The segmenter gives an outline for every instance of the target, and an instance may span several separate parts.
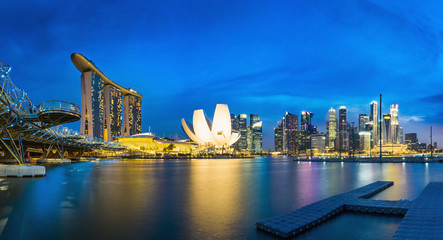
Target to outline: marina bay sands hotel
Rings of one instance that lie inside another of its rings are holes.
[[[96,67],[94,63],[79,53],[72,53],[71,58],[72,62],[81,73],[81,120],[80,133],[103,139],[106,141],[110,141],[119,136],[128,136],[141,133],[141,103],[142,95],[131,88],[127,89],[117,84],[104,75],[102,71]]]

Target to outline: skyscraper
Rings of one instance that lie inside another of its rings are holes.
[[[124,136],[128,136],[141,133],[141,98],[140,98],[136,96],[127,94],[123,99],[123,122],[122,135]]]
[[[398,104],[392,104],[390,107],[391,122],[390,133],[392,139],[392,143],[395,144],[399,144],[401,143],[400,138],[400,130],[398,116]]]
[[[278,121],[277,126],[278,127],[274,128],[274,138],[275,142],[274,143],[275,147],[275,151],[282,153],[283,151],[283,131],[284,131],[283,127],[283,123],[282,121]]]
[[[339,111],[339,121],[340,125],[339,126],[339,130],[344,130],[344,127],[347,125],[342,125],[347,122],[347,111],[345,106],[340,106]]]
[[[299,150],[305,151],[310,148],[310,137],[309,139],[311,124],[311,117],[312,113],[306,111],[302,111],[301,114],[300,126],[299,141]]]
[[[251,138],[251,153],[256,154],[258,154],[262,152],[262,121],[260,121],[259,115],[254,114],[250,114],[250,118]]]
[[[235,130],[239,131],[241,135],[238,141],[231,146],[233,147],[235,151],[240,152],[247,152],[249,151],[248,147],[247,136],[247,115],[245,114],[239,114],[237,117],[233,112],[231,115],[231,121],[232,129]]]
[[[331,107],[329,110],[328,114],[327,129],[327,140],[329,149],[335,149],[335,145],[337,136],[337,120],[336,111],[335,109]]]
[[[249,150],[248,146],[247,131],[247,115],[245,114],[241,114],[237,116],[238,120],[238,129],[237,129],[240,133],[241,135],[239,140],[238,141],[238,151],[243,152],[248,152]]]
[[[341,151],[345,150],[346,152],[349,148],[349,137],[348,128],[347,115],[347,111],[345,106],[340,106],[339,111],[339,144],[338,149]]]
[[[369,116],[366,114],[360,114],[359,117],[359,132],[366,131],[368,131],[367,127],[367,123],[371,120],[369,120]]]
[[[234,130],[238,130],[238,120],[235,114],[236,113],[232,113],[230,114],[231,122],[231,128]],[[231,145],[233,146],[236,144]],[[238,142],[239,141],[235,142],[238,143]]]
[[[80,130],[81,134],[85,134],[91,136],[102,139],[104,138],[104,128],[105,126],[104,121],[105,117],[104,90],[104,81],[96,72],[92,71],[88,71],[81,74],[81,123]]]
[[[285,126],[287,154],[290,155],[294,155],[297,153],[298,149],[298,117],[296,114],[292,114],[288,112],[286,112],[286,114],[284,118]]]
[[[347,130],[349,141],[349,145],[348,149],[353,153],[356,151],[360,148],[360,142],[359,144],[360,139],[358,129],[358,127],[354,127],[354,123],[353,121],[350,125],[348,122],[348,132]]]
[[[391,130],[391,114],[384,114],[383,117],[383,127],[382,134],[383,140],[382,144],[388,144],[392,143]]]
[[[235,114],[236,113],[232,113],[230,114],[231,124],[231,128],[232,130],[236,130],[239,131],[239,123],[238,119]],[[237,141],[233,144],[232,143],[231,148],[238,152],[239,150],[238,146],[239,142],[239,140]]]
[[[372,147],[373,147],[378,144],[378,120],[377,107],[377,103],[376,101],[372,101],[370,105],[370,115],[369,119],[372,123],[372,137],[371,135],[372,143]]]
[[[404,140],[403,127],[399,127],[399,142],[400,144],[404,144]]]
[[[320,153],[324,153],[325,151],[326,136],[323,134],[312,134],[311,137],[311,150],[319,151]]]
[[[111,85],[106,85],[104,88],[105,117],[104,134],[104,138],[107,140],[112,140],[116,137],[121,135],[123,117],[122,112],[123,114],[123,99],[122,92],[117,88]]]
[[[361,131],[360,133],[359,131],[360,143],[360,150],[367,152],[369,152],[371,148],[371,142],[370,144],[371,138],[371,133],[369,132]]]

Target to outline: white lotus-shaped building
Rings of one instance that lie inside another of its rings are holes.
[[[193,124],[187,123],[184,118],[181,120],[183,129],[189,138],[200,145],[208,146],[223,147],[228,147],[236,142],[240,137],[240,132],[232,130],[231,123],[231,118],[229,110],[228,105],[224,104],[217,104],[214,114],[213,120],[212,124],[206,116],[202,108],[194,111],[193,116]]]

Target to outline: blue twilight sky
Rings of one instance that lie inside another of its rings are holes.
[[[388,113],[389,104],[399,103],[399,119],[405,133],[418,132],[420,142],[429,142],[429,126],[434,126],[434,139],[443,145],[443,1],[294,1],[230,1],[149,1],[113,0],[99,1],[39,0],[3,1],[0,11],[2,18],[0,45],[0,60],[13,67],[11,77],[16,85],[26,90],[35,103],[53,99],[73,102],[80,105],[80,73],[70,61],[70,54],[77,51],[90,59],[111,79],[125,87],[133,87],[143,94],[142,131],[148,131],[148,127],[159,136],[185,137],[180,125],[181,117],[191,120],[194,109],[203,108],[211,118],[217,103],[227,103],[232,113],[258,113],[263,121],[264,149],[273,148],[273,128],[286,111],[299,114],[303,109],[315,113],[313,121],[324,132],[327,112],[330,107],[348,106],[348,120],[357,122],[358,113],[369,113],[369,103],[383,94],[383,112]],[[68,126],[79,130],[79,122]]]

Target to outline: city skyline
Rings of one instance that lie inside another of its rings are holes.
[[[367,106],[372,100],[378,100],[378,94],[383,93],[383,113],[389,113],[390,104],[398,103],[400,107],[398,118],[405,133],[417,133],[420,142],[429,142],[429,126],[434,128],[434,141],[442,143],[443,101],[441,78],[443,74],[441,51],[441,16],[438,11],[442,7],[439,1],[428,1],[424,3],[378,2],[330,2],[308,3],[276,2],[272,4],[252,4],[237,1],[207,4],[192,2],[126,4],[122,1],[111,4],[98,1],[90,4],[90,10],[83,9],[85,2],[51,1],[34,3],[26,2],[7,2],[0,11],[8,22],[3,30],[0,60],[12,67],[11,75],[17,86],[32,92],[33,99],[37,104],[48,98],[65,100],[80,105],[80,88],[78,72],[70,62],[69,56],[73,52],[81,52],[100,65],[101,69],[111,78],[125,86],[132,86],[144,95],[142,118],[142,132],[148,132],[149,125],[158,135],[185,137],[180,124],[181,117],[189,118],[193,108],[209,109],[217,103],[227,103],[233,113],[257,113],[263,122],[263,150],[274,148],[273,129],[284,112],[298,113],[305,110],[316,114],[312,121],[322,131],[326,131],[326,123],[329,107],[347,106],[348,122],[358,122],[358,114],[369,114]],[[66,125],[79,131],[79,122]],[[191,95],[197,89],[200,93]]]

